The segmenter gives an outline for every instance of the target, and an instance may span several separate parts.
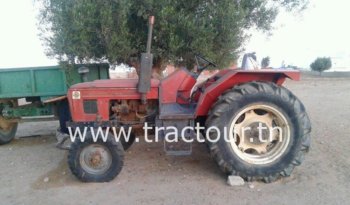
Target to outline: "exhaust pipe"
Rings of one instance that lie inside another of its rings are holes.
[[[151,84],[151,80],[153,61],[153,54],[151,54],[151,48],[152,36],[154,21],[154,16],[150,16],[149,18],[148,35],[147,41],[146,52],[141,54],[141,64],[139,80],[138,85],[138,92],[141,93],[141,100],[143,104],[147,104],[147,94],[150,90]]]

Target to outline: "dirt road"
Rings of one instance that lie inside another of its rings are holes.
[[[21,124],[17,136],[21,138],[15,140],[10,144],[0,147],[0,204],[31,204],[35,205],[46,204],[183,204],[320,204],[347,204],[350,198],[350,78],[306,78],[299,82],[287,82],[286,86],[296,94],[304,103],[311,118],[313,127],[312,136],[312,148],[302,166],[296,168],[292,176],[270,184],[253,182],[251,186],[231,187],[226,184],[226,178],[220,171],[209,155],[204,144],[196,144],[192,155],[188,157],[172,157],[164,155],[161,144],[150,144],[140,143],[136,144],[127,152],[124,168],[119,176],[110,183],[94,184],[85,184],[78,181],[71,174],[66,163],[66,152],[54,148],[55,140],[54,133],[58,122],[30,123]]]

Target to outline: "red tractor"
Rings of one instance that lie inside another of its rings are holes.
[[[180,130],[186,129],[187,140],[193,138],[198,134],[204,136],[212,156],[223,171],[231,175],[238,175],[248,180],[261,180],[268,182],[290,175],[294,167],[301,164],[305,153],[309,150],[311,125],[304,107],[300,100],[282,85],[286,79],[299,80],[300,75],[298,71],[260,70],[237,70],[230,69],[222,70],[202,83],[197,83],[197,79],[200,73],[209,66],[215,66],[211,62],[199,56],[196,57],[198,63],[196,72],[191,72],[185,69],[179,69],[162,80],[151,79],[152,57],[150,51],[153,20],[150,20],[149,36],[147,44],[147,52],[142,54],[141,59],[140,79],[123,79],[99,80],[73,85],[68,92],[68,97],[71,116],[71,121],[67,122],[67,126],[74,131],[87,127],[95,129],[101,128],[105,130],[109,128],[121,129],[122,127],[141,128],[145,125],[165,128],[157,131],[160,137],[164,137],[168,134],[167,127],[175,127]],[[82,181],[89,182],[105,182],[114,179],[123,168],[124,152],[135,140],[133,132],[128,140],[115,140],[111,132],[105,140],[100,138],[94,139],[95,134],[87,131],[85,141],[75,139],[69,148],[68,160],[69,166],[73,174]],[[198,125],[206,128],[199,133],[194,130]],[[227,137],[222,137],[219,133],[226,133]],[[260,129],[262,125],[267,129]]]

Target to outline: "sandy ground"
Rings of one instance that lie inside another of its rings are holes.
[[[0,204],[117,204],[346,204],[350,199],[350,135],[350,78],[305,78],[300,82],[287,82],[286,86],[296,94],[304,103],[311,118],[313,127],[312,138],[312,148],[302,166],[296,168],[292,176],[270,184],[255,182],[250,186],[231,187],[226,184],[226,176],[223,175],[210,157],[204,144],[195,144],[193,155],[186,157],[173,157],[164,155],[162,144],[151,144],[139,143],[134,145],[126,155],[125,165],[120,175],[110,183],[80,183],[69,171],[66,161],[66,151],[59,150],[54,147],[55,141],[54,133],[58,122],[24,123],[20,125],[17,137],[12,143],[0,147]]]

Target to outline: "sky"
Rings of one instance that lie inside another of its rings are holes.
[[[350,6],[350,1],[346,0],[311,0],[310,7],[301,14],[281,12],[274,24],[275,28],[270,36],[256,31],[252,31],[252,36],[244,47],[247,52],[255,51],[259,59],[269,55],[272,67],[279,67],[283,62],[287,65],[294,65],[305,68],[308,68],[311,62],[318,57],[326,56],[332,58],[334,70],[343,70],[350,67],[350,14],[349,10]],[[32,0],[8,0],[0,2],[0,68],[23,67],[57,65],[57,60],[48,58],[45,54],[45,49],[38,36],[39,32],[37,28],[37,17],[38,10],[35,6]]]
[[[249,43],[245,46],[247,51],[254,51],[261,57],[270,56],[272,66],[277,67],[284,61],[286,65],[294,65],[307,68],[313,60],[319,57],[331,57],[333,62],[333,67],[339,70],[345,67],[350,68],[350,14],[349,10],[350,6],[350,1],[346,0],[310,0],[310,7],[301,14],[280,13],[274,25],[276,28],[272,33],[273,35],[269,37],[258,32],[253,33]]]

